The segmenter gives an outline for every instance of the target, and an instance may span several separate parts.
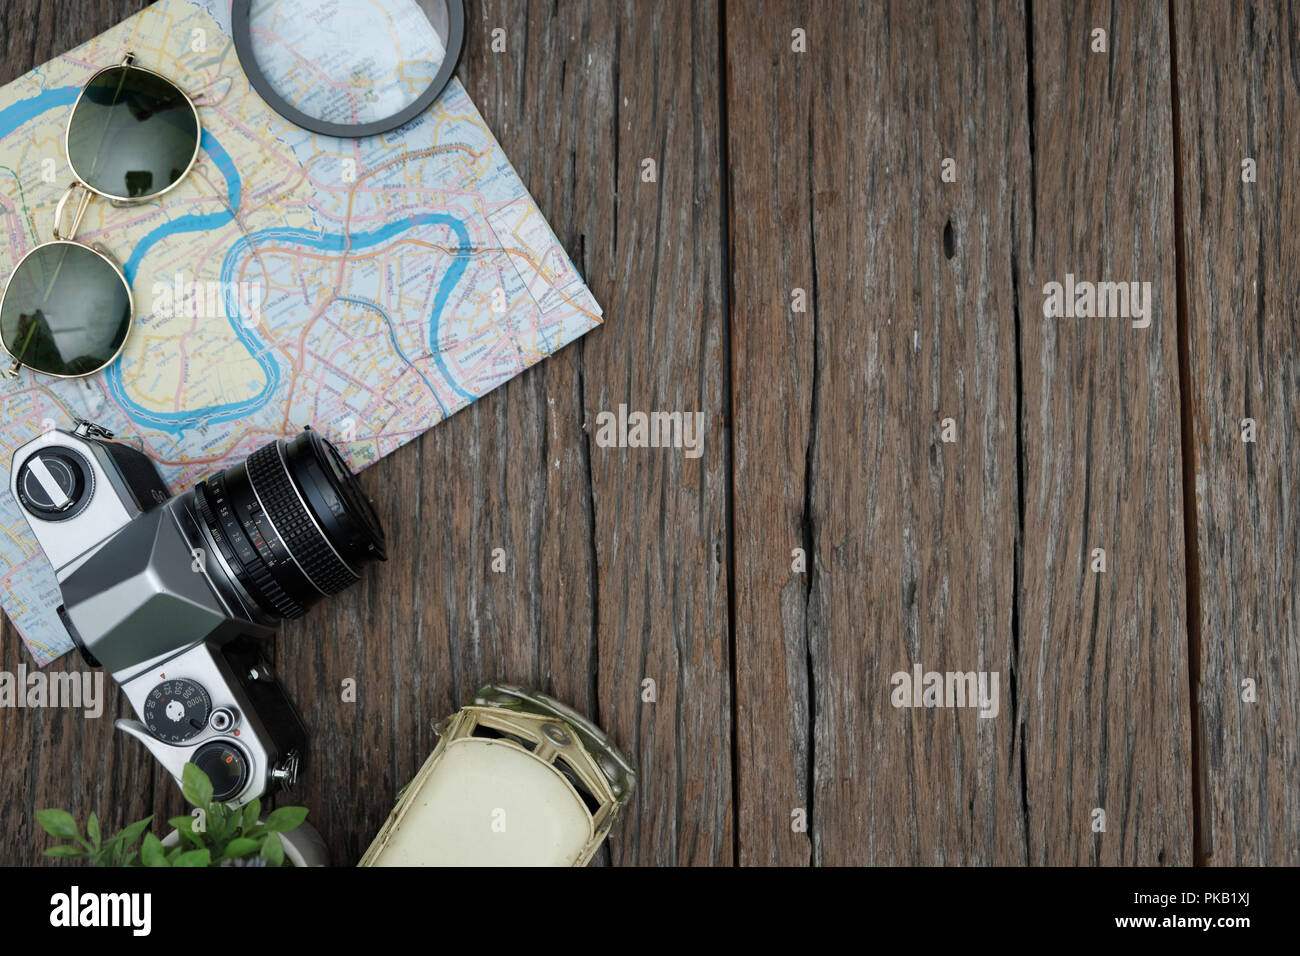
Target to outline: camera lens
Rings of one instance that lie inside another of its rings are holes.
[[[226,742],[215,741],[198,748],[191,761],[207,775],[213,786],[213,800],[224,801],[234,798],[244,787],[248,778],[248,763],[241,751]]]
[[[194,498],[199,515],[241,585],[268,616],[294,619],[323,597],[338,593],[359,580],[361,568],[373,560],[386,560],[385,539],[379,519],[341,455],[331,443],[309,428],[290,441],[277,440],[255,451],[246,461],[196,485]]]

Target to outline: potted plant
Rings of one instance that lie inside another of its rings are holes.
[[[304,822],[308,811],[303,807],[281,807],[262,817],[259,799],[241,808],[232,808],[212,798],[212,785],[206,774],[192,763],[184,765],[181,790],[187,801],[202,813],[175,817],[168,821],[175,829],[161,840],[148,829],[152,816],[131,824],[114,836],[105,839],[96,814],[90,813],[84,835],[69,812],[53,808],[37,812],[38,823],[51,836],[69,842],[48,848],[44,855],[57,858],[82,859],[99,866],[205,867],[210,866],[280,866],[286,863],[299,867],[326,864],[325,845],[314,829]]]

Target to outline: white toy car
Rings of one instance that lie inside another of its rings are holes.
[[[602,841],[634,788],[636,774],[599,728],[573,710],[547,696],[503,683],[482,688],[472,703],[434,726],[442,739],[410,784],[399,795],[399,802],[359,864],[363,866],[585,866]]]

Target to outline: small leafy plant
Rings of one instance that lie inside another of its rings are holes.
[[[38,810],[37,821],[50,836],[71,842],[53,846],[44,852],[49,857],[82,859],[101,867],[138,867],[281,866],[286,862],[281,834],[302,825],[308,811],[303,807],[283,807],[272,811],[264,822],[259,822],[260,800],[255,800],[240,809],[232,809],[220,802],[214,802],[211,780],[193,763],[184,765],[181,790],[187,801],[202,813],[171,818],[169,822],[180,834],[178,846],[169,848],[148,829],[152,816],[131,824],[114,836],[105,840],[97,816],[91,812],[83,835],[72,815],[61,809]]]

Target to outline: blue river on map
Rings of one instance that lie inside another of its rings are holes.
[[[469,402],[477,397],[457,385],[444,362],[438,343],[438,319],[454,288],[468,266],[470,238],[461,220],[443,213],[425,213],[389,223],[374,231],[341,235],[280,227],[248,233],[254,243],[263,238],[285,240],[322,251],[342,253],[345,248],[357,249],[384,243],[426,223],[446,226],[458,237],[463,255],[455,256],[439,286],[430,318],[430,351],[445,381]],[[266,381],[260,393],[246,400],[173,413],[155,411],[140,406],[127,395],[122,380],[121,361],[106,370],[107,383],[113,395],[135,420],[175,433],[200,422],[217,423],[243,419],[269,404],[280,383],[281,368],[272,358],[267,344],[231,315],[231,329],[265,373]],[[141,238],[122,268],[132,285],[141,262],[155,244],[173,235],[216,229],[234,221],[229,208],[217,213],[186,215],[162,224]],[[72,106],[80,92],[80,87],[58,87],[41,92],[38,96],[20,101],[0,111],[0,138],[53,109]],[[201,145],[226,180],[231,208],[239,209],[243,183],[231,157],[207,129],[202,132]],[[250,241],[242,235],[224,259],[221,282],[229,282],[241,251]]]

